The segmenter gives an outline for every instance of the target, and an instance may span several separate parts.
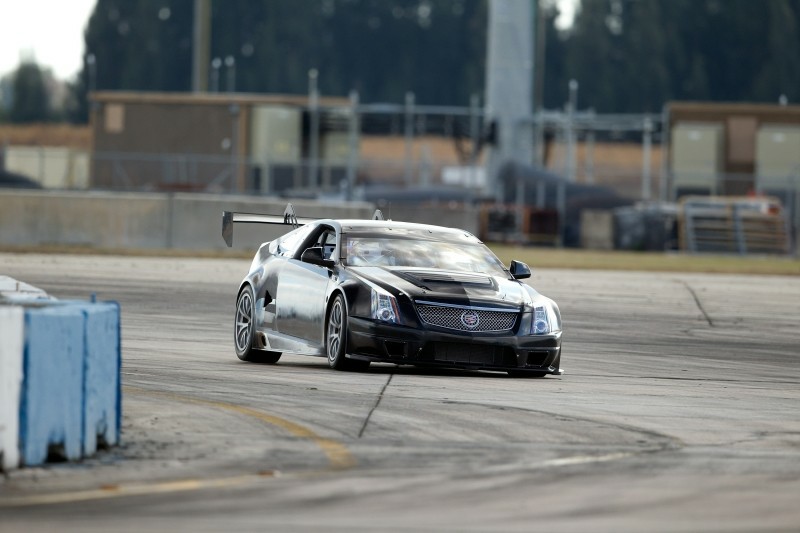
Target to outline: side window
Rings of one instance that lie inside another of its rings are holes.
[[[315,226],[311,225],[305,225],[285,235],[278,243],[277,255],[288,258],[293,258],[298,248],[308,236]]]
[[[307,248],[316,247],[322,249],[323,258],[328,259],[335,259],[336,241],[336,235],[335,231],[332,227],[323,225],[318,227],[318,234],[311,234],[311,240],[307,239],[303,246]]]
[[[323,258],[328,259],[332,259],[334,256],[334,252],[336,248],[336,233],[331,229],[326,229],[320,236],[316,245],[322,248],[323,254]]]

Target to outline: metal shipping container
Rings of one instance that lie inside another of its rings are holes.
[[[673,197],[681,196],[686,193],[697,193],[716,194],[718,175],[722,167],[724,132],[723,125],[719,123],[704,123],[682,122],[675,125],[672,130],[671,143],[672,191]]]
[[[800,170],[800,127],[787,125],[765,124],[758,130],[756,142],[756,165],[757,187],[759,191],[763,191],[793,189]]]

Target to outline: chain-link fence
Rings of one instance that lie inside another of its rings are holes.
[[[245,118],[243,106],[232,125],[218,134],[223,137],[218,153],[192,153],[188,150],[168,153],[97,150],[79,157],[43,149],[5,146],[3,159],[6,169],[31,176],[48,188],[98,188],[120,190],[193,191],[303,197],[379,200],[389,195],[397,202],[475,202],[489,198],[498,199],[498,177],[487,171],[490,151],[497,148],[496,127],[474,97],[466,107],[418,106],[410,93],[403,104],[362,104],[355,93],[337,105],[320,106],[316,100],[294,108],[302,119],[295,138],[286,141],[295,145],[293,158],[273,157],[267,149],[256,156],[254,141],[232,133]],[[798,174],[764,184],[753,174],[716,174],[709,176],[671,175],[667,159],[665,121],[662,115],[609,115],[577,110],[568,105],[565,111],[545,111],[519,120],[519,142],[535,146],[532,169],[539,169],[558,179],[546,187],[557,187],[559,192],[543,191],[517,199],[516,205],[556,210],[562,220],[570,203],[565,197],[580,184],[582,193],[607,191],[623,201],[673,201],[685,194],[745,195],[764,192],[782,200],[796,235],[798,226]]]

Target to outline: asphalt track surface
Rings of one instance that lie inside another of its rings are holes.
[[[0,254],[0,272],[43,288],[56,297],[114,299],[122,304],[124,410],[123,445],[79,464],[22,469],[0,480],[0,531],[245,531],[798,531],[800,524],[800,282],[797,278],[554,270],[535,270],[531,283],[560,304],[564,320],[563,376],[520,380],[489,372],[445,372],[374,364],[366,374],[331,371],[323,359],[287,355],[275,366],[242,363],[233,355],[232,332],[235,291],[250,262],[234,260],[24,255]]]

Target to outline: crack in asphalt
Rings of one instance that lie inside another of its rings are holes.
[[[386,382],[382,388],[377,398],[375,403],[369,412],[363,423],[363,424],[358,434],[358,438],[361,439],[374,412],[378,407],[383,397],[385,392],[391,381],[395,373],[391,373],[388,378]]]
[[[697,306],[703,315],[709,326],[714,327],[713,321],[709,315],[704,308],[698,296],[695,291],[686,281],[680,280],[680,284],[681,282],[691,294]]]
[[[690,377],[650,376],[646,375],[636,376],[614,375],[606,375],[605,377],[613,378],[632,379],[639,381],[646,379],[665,381],[679,381],[696,382],[719,383],[729,383],[749,385],[756,383],[772,384],[800,385],[800,381],[765,379],[761,380],[745,378],[739,379],[711,378],[694,378]],[[756,387],[747,387],[751,389]]]
[[[576,416],[539,409],[515,406],[490,404],[471,401],[446,400],[441,403],[447,403],[476,406],[480,406],[489,409],[509,410],[526,413],[535,413],[560,418],[565,421],[580,422],[587,422],[645,436],[653,440],[652,446],[631,454],[636,455],[647,453],[656,453],[681,450],[686,447],[686,443],[680,438],[664,433],[642,427],[589,416]]]

